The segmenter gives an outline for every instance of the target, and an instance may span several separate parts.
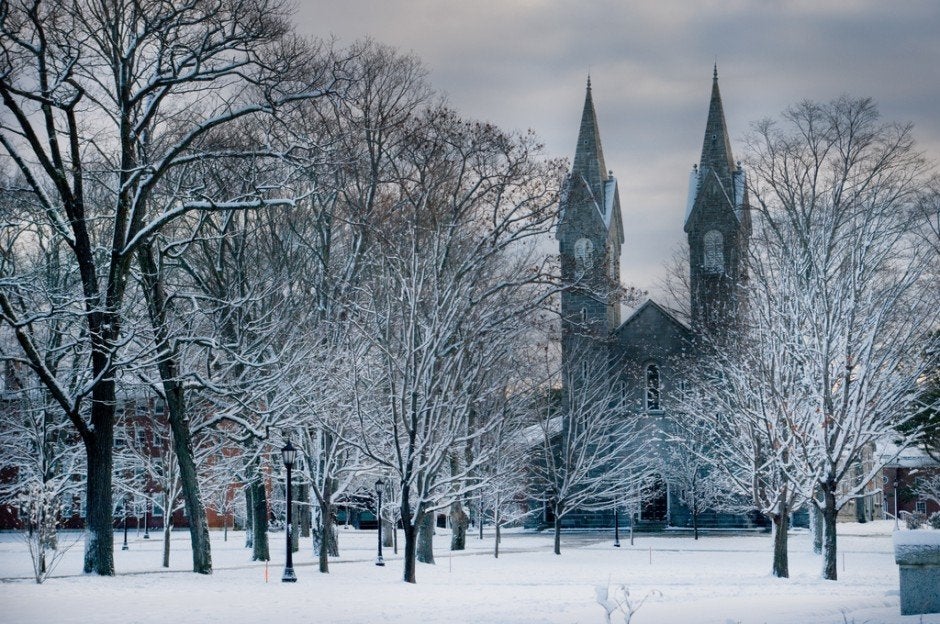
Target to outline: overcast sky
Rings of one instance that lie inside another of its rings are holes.
[[[624,283],[654,290],[673,249],[684,241],[683,224],[689,169],[699,158],[707,113],[713,61],[717,60],[723,102],[736,156],[741,152],[741,138],[752,121],[775,114],[800,99],[828,100],[843,94],[874,97],[885,119],[914,122],[918,143],[934,162],[940,158],[940,1],[931,0],[298,0],[297,28],[302,32],[350,43],[365,36],[417,54],[429,70],[429,81],[464,116],[493,122],[506,129],[534,129],[545,143],[548,155],[573,158],[587,75],[590,71],[607,166],[619,180],[626,239],[622,261]]]

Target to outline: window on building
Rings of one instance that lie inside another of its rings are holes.
[[[716,230],[711,230],[704,235],[703,242],[704,253],[703,264],[705,270],[712,272],[721,272],[724,270],[723,245],[723,237],[721,233]]]
[[[577,240],[574,246],[574,254],[577,267],[582,270],[593,267],[593,256],[594,246],[592,241],[586,238],[582,238]]]
[[[647,384],[646,395],[646,400],[647,410],[653,411],[660,410],[661,386],[660,373],[658,367],[654,364],[647,366],[646,373]]]
[[[927,504],[925,500],[917,500],[915,504],[915,512],[919,513],[926,514],[927,508]]]

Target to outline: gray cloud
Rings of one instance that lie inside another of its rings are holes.
[[[683,241],[682,225],[688,170],[699,157],[710,89],[712,63],[717,57],[725,110],[736,151],[750,122],[776,113],[803,98],[826,100],[845,93],[875,97],[885,119],[913,122],[919,143],[932,159],[940,158],[940,37],[940,4],[933,0],[913,0],[895,3],[878,0],[732,0],[633,2],[622,1],[501,0],[301,0],[298,6],[297,27],[307,35],[336,36],[345,43],[367,36],[415,53],[427,64],[432,86],[447,93],[451,104],[465,115],[494,122],[509,129],[534,129],[543,139],[550,156],[573,156],[586,74],[590,69],[607,162],[620,180],[626,232],[622,274],[637,286],[654,287],[673,248]]]

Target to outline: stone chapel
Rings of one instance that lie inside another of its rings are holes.
[[[588,80],[574,160],[561,201],[561,216],[556,234],[559,245],[562,279],[566,285],[561,297],[562,360],[565,380],[587,379],[571,373],[593,366],[603,366],[614,375],[630,417],[647,418],[655,423],[668,417],[671,398],[685,383],[675,363],[694,356],[708,334],[717,338],[733,330],[741,284],[747,279],[745,261],[751,228],[744,169],[734,161],[715,67],[700,160],[691,170],[683,227],[687,237],[689,253],[690,320],[686,321],[650,298],[622,321],[619,297],[621,248],[630,244],[630,231],[625,231],[617,180],[605,163],[597,117]],[[686,526],[689,515],[665,481],[639,508],[640,526]],[[611,514],[584,513],[566,518],[566,526],[611,526]],[[748,525],[746,517],[714,513],[699,518],[702,525]],[[651,450],[659,443],[651,440]]]

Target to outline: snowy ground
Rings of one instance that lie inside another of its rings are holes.
[[[492,559],[492,534],[471,541],[469,551],[449,556],[447,535],[437,537],[437,565],[418,565],[416,586],[401,582],[401,558],[387,551],[387,567],[374,566],[375,533],[341,529],[341,557],[331,563],[331,574],[319,575],[308,543],[294,557],[298,583],[281,584],[284,533],[271,534],[272,559],[266,583],[264,563],[252,563],[241,533],[230,533],[227,543],[218,532],[213,533],[214,574],[206,577],[189,573],[188,532],[173,534],[172,572],[161,572],[161,533],[146,541],[132,531],[129,552],[114,548],[118,575],[115,579],[81,576],[81,544],[76,545],[46,584],[38,585],[28,579],[30,568],[24,545],[14,534],[0,534],[0,623],[218,623],[263,622],[402,623],[603,623],[605,613],[595,600],[595,587],[626,585],[635,600],[654,592],[634,616],[631,624],[670,623],[760,624],[765,623],[940,623],[940,615],[899,616],[898,571],[892,556],[891,523],[876,522],[863,525],[840,524],[839,582],[826,582],[819,579],[820,559],[812,553],[806,532],[791,534],[790,580],[770,577],[770,535],[708,535],[696,542],[685,536],[637,536],[633,547],[626,535],[621,548],[612,548],[612,536],[590,533],[564,534],[561,557],[552,554],[550,534],[510,533],[504,536],[500,559]]]

